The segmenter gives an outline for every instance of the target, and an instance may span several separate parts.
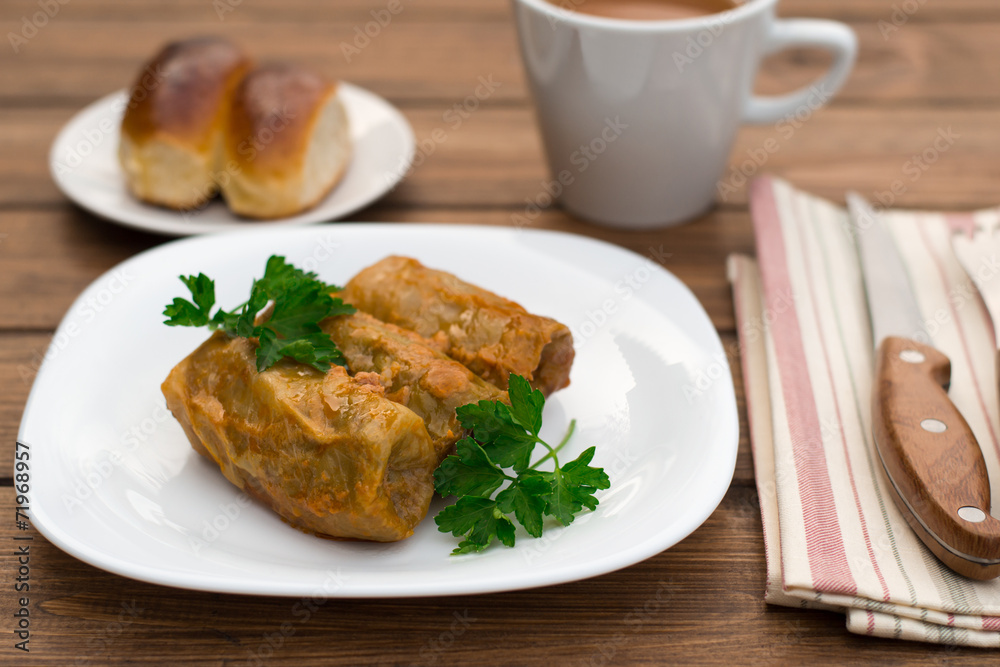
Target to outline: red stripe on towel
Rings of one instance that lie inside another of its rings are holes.
[[[819,311],[816,305],[818,301],[812,274],[810,270],[812,263],[806,269],[806,281],[811,299],[814,305],[812,310],[818,333],[835,412],[845,462],[858,520],[870,563],[882,589],[883,600],[888,602],[891,596],[885,579],[878,564],[873,548],[862,507],[850,457],[847,440],[833,376],[833,372],[826,340],[824,335]],[[794,207],[792,214],[800,230],[806,225],[798,215],[798,207]],[[801,236],[801,249],[803,256],[808,256],[808,247],[805,241],[805,237]]]
[[[982,619],[982,626],[983,630],[1000,631],[1000,617],[992,616],[983,616]]]
[[[945,216],[946,223],[948,227],[953,233],[961,231],[971,237],[975,228],[975,216],[971,213],[952,213]],[[972,299],[976,303],[983,318],[988,324],[995,341],[995,328],[997,324],[993,322],[991,317],[981,297],[978,293],[978,290],[973,283],[971,289],[975,294]]]
[[[948,298],[949,309],[952,319],[955,323],[961,344],[965,362],[969,369],[969,374],[973,384],[978,404],[983,413],[986,423],[990,425],[989,432],[995,450],[1000,457],[1000,444],[992,426],[991,412],[986,405],[976,373],[969,346],[966,332],[953,299]],[[916,225],[921,239],[933,259],[941,282],[947,294],[951,294],[952,287],[948,280],[947,273],[939,256],[926,231],[927,219],[922,219]]]
[[[751,186],[751,209],[767,306],[777,313],[784,311],[771,328],[776,348],[782,352],[777,359],[791,438],[799,492],[802,502],[807,554],[815,588],[820,591],[853,595],[858,591],[850,571],[836,510],[827,464],[821,438],[821,431],[802,341],[802,335],[796,307],[779,309],[771,302],[774,295],[792,294],[784,240],[772,182],[769,178],[758,178]]]
[[[962,232],[970,237],[974,234],[975,224],[973,213],[954,213],[945,215],[946,224],[952,232]]]

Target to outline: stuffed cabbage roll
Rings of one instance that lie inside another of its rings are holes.
[[[382,390],[351,378],[343,367],[335,366],[325,374],[302,364],[282,360],[262,373],[255,369],[255,342],[217,332],[172,370],[162,387],[169,408],[181,424],[193,448],[216,462],[227,479],[265,503],[295,527],[324,536],[394,542],[409,536],[426,514],[433,492],[432,474],[439,460],[422,419],[409,409],[382,396]]]
[[[400,326],[432,339],[450,356],[465,365],[477,375],[503,389],[507,388],[510,372],[521,375],[546,396],[568,385],[574,354],[572,335],[566,326],[550,318],[531,314],[518,304],[461,280],[452,274],[428,268],[415,259],[397,256],[390,256],[359,272],[339,295],[345,301],[381,320]]]
[[[407,406],[423,419],[439,457],[444,458],[464,432],[456,416],[456,407],[482,400],[507,400],[506,392],[487,382],[434,347],[432,342],[411,331],[381,321],[363,312],[326,319],[321,325],[345,355],[350,370],[358,380],[379,385],[386,391],[386,397]]]

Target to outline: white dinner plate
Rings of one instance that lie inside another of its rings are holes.
[[[389,191],[404,177],[414,156],[415,144],[413,132],[403,115],[384,99],[362,88],[341,82],[338,92],[347,112],[354,150],[351,162],[341,182],[317,206],[298,215],[271,221],[253,221],[235,216],[218,197],[199,210],[182,212],[143,203],[129,194],[117,157],[122,115],[128,100],[127,91],[122,90],[98,100],[77,113],[57,135],[49,154],[50,170],[57,186],[74,202],[95,214],[114,222],[156,233],[178,236],[270,227],[300,225],[340,219],[370,204]]]
[[[51,542],[80,559],[111,572],[159,584],[210,591],[288,596],[395,597],[482,593],[557,584],[602,574],[639,562],[671,546],[695,530],[716,508],[731,482],[739,439],[734,389],[722,345],[702,306],[681,282],[650,259],[599,241],[565,233],[453,225],[341,224],[196,237],[172,242],[139,254],[101,276],[80,295],[60,325],[32,388],[18,437],[31,451],[31,515],[35,526]],[[188,295],[178,276],[204,272],[215,280],[219,304],[230,309],[243,301],[270,254],[282,254],[299,267],[317,271],[322,280],[342,284],[360,269],[392,253],[409,255],[515,300],[533,312],[554,317],[572,328],[577,353],[569,387],[551,396],[544,410],[543,438],[557,442],[573,417],[579,424],[565,452],[566,462],[594,444],[594,464],[609,472],[611,488],[598,494],[601,505],[566,528],[549,525],[540,540],[519,531],[514,549],[497,544],[476,555],[450,556],[458,540],[437,530],[432,518],[447,502],[438,498],[411,538],[390,544],[325,540],[297,531],[261,504],[247,502],[215,465],[193,452],[179,424],[167,412],[159,386],[171,368],[209,336],[206,330],[166,327],[161,312],[174,297]]]

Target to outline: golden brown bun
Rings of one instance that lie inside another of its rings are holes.
[[[235,46],[224,39],[209,37],[169,43],[141,71],[133,87],[122,123],[119,157],[130,191],[139,199],[177,209],[195,208],[215,194],[224,127],[233,90],[251,65],[249,59]]]
[[[350,158],[351,147],[346,113],[338,98],[336,84],[307,69],[289,64],[272,64],[257,68],[246,75],[234,92],[225,142],[225,174],[220,180],[223,195],[233,212],[247,217],[265,219],[289,216],[312,207],[327,195],[343,176]]]

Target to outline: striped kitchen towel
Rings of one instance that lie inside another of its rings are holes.
[[[873,449],[869,400],[873,373],[873,348],[863,283],[850,222],[844,208],[797,190],[778,178],[758,178],[750,191],[758,260],[736,255],[730,259],[755,468],[767,557],[766,600],[772,604],[840,610],[847,614],[847,629],[860,634],[971,646],[1000,647],[1000,580],[981,582],[962,577],[943,566],[917,538],[893,504]],[[886,211],[887,222],[899,247],[934,345],[952,359],[951,397],[971,425],[986,457],[994,498],[1000,498],[1000,446],[992,326],[979,296],[951,251],[950,233],[979,219],[998,219],[1000,208],[965,214]]]

